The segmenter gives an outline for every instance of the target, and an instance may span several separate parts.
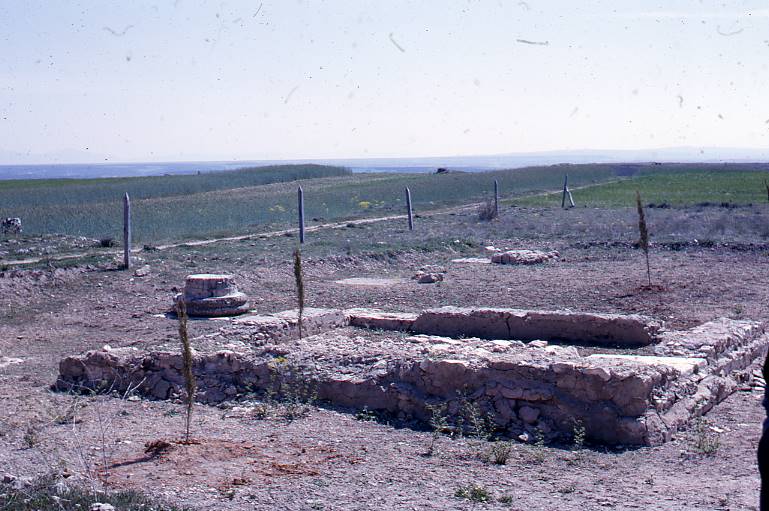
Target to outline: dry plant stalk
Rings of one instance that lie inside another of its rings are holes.
[[[645,255],[648,283],[651,288],[651,282],[649,258],[649,239],[648,228],[646,223],[644,209],[641,200],[640,193],[637,189],[636,194],[636,201],[639,220],[639,244]]]
[[[183,375],[185,380],[186,394],[185,438],[185,443],[189,443],[190,439],[190,427],[196,389],[196,384],[193,372],[193,358],[191,346],[188,335],[187,324],[188,317],[186,311],[186,307],[182,299],[177,302],[177,313],[179,321],[178,331],[182,347]]]
[[[305,300],[305,293],[302,266],[301,254],[299,248],[297,247],[294,252],[294,273],[298,305],[298,319],[299,337],[301,340],[303,333],[303,312]]]

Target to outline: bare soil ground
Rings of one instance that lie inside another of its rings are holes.
[[[299,417],[289,421],[278,407],[263,414],[198,405],[194,412],[192,444],[178,443],[184,429],[182,404],[108,396],[84,397],[50,392],[60,358],[106,345],[147,347],[176,337],[176,323],[162,316],[187,273],[231,272],[259,311],[273,312],[295,307],[290,253],[297,239],[287,236],[268,239],[250,238],[204,246],[142,252],[150,274],[139,278],[130,271],[117,271],[110,260],[68,267],[4,271],[0,284],[0,472],[26,477],[56,471],[87,482],[102,481],[114,488],[138,488],[154,496],[195,509],[702,509],[756,509],[759,484],[755,453],[764,412],[760,405],[763,389],[745,388],[709,412],[704,429],[683,432],[661,447],[621,450],[514,444],[507,465],[497,465],[483,460],[491,443],[441,435],[431,456],[425,455],[434,435],[349,410],[310,405]],[[478,223],[472,211],[420,219],[413,234],[394,224],[359,226],[314,234],[304,247],[308,305],[327,307],[375,307],[395,311],[415,311],[439,305],[473,305],[641,313],[663,319],[673,328],[687,328],[721,316],[764,319],[769,311],[769,291],[763,277],[769,267],[768,249],[748,233],[725,230],[705,243],[673,234],[704,214],[660,211],[660,215],[679,215],[665,222],[651,214],[665,243],[651,252],[655,288],[645,288],[642,253],[632,248],[632,214],[607,210],[565,212],[514,208],[492,223]],[[452,258],[479,256],[485,243],[501,247],[559,250],[562,260],[536,267],[451,263]],[[419,285],[410,277],[424,265],[442,265],[447,271],[444,282]],[[378,286],[337,283],[346,278],[398,278],[396,285]],[[196,336],[218,331],[222,321],[191,321],[191,333]],[[145,453],[145,444],[162,439],[169,444],[155,452]],[[750,220],[766,226],[767,213],[750,211]],[[703,448],[703,441],[718,438],[717,448]],[[461,490],[476,486],[476,502]]]

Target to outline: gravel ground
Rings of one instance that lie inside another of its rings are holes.
[[[758,475],[754,456],[763,416],[760,388],[740,391],[708,413],[704,427],[678,434],[674,441],[660,447],[613,452],[599,447],[513,445],[505,466],[483,461],[491,443],[440,436],[432,456],[425,456],[433,434],[376,421],[352,411],[309,406],[304,416],[288,422],[278,407],[263,417],[197,405],[193,422],[194,444],[178,444],[184,422],[180,403],[50,393],[61,357],[105,345],[146,347],[161,340],[176,339],[176,323],[162,317],[187,273],[231,272],[259,311],[272,312],[294,307],[291,250],[297,240],[285,237],[262,242],[257,239],[142,254],[150,274],[143,277],[111,269],[110,264],[57,269],[4,271],[0,281],[0,472],[26,477],[56,470],[86,481],[105,478],[109,486],[138,488],[152,495],[196,509],[653,509],[757,509]],[[468,217],[447,217],[418,240],[398,244],[407,235],[401,227],[353,228],[317,235],[305,246],[308,305],[327,307],[375,307],[395,311],[415,311],[438,305],[473,305],[641,313],[663,319],[673,328],[687,328],[720,316],[764,319],[769,311],[769,291],[763,279],[769,264],[764,248],[692,247],[677,251],[655,248],[651,255],[655,288],[645,289],[642,254],[623,244],[598,245],[582,233],[558,241],[512,238],[504,225],[475,226]],[[451,263],[451,259],[476,255],[487,245],[560,250],[559,262],[527,267]],[[419,285],[409,278],[424,265],[442,265],[447,271],[444,283]],[[388,286],[344,285],[335,281],[355,277],[401,279],[400,284]],[[192,321],[190,327],[194,336],[219,330],[220,321]],[[156,457],[144,454],[145,442],[167,439],[171,446]],[[463,498],[461,489],[476,485],[476,498],[489,497],[486,503]],[[718,447],[703,448],[703,441],[718,438]]]

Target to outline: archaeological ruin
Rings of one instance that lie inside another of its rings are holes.
[[[372,309],[304,309],[302,335],[300,339],[297,310],[263,315],[251,313],[231,319],[219,331],[193,339],[199,402],[215,404],[280,385],[281,366],[289,366],[314,386],[319,399],[332,405],[387,414],[404,421],[427,422],[434,407],[443,406],[449,418],[461,415],[464,402],[473,402],[505,435],[526,440],[538,436],[553,440],[568,438],[577,424],[584,428],[588,440],[605,444],[631,446],[657,445],[669,440],[675,432],[750,381],[750,364],[767,353],[769,335],[761,322],[721,318],[684,331],[666,330],[660,322],[645,316],[488,308],[445,307],[414,313],[385,312]],[[148,399],[178,398],[184,386],[178,345],[166,338],[143,348],[104,349],[61,360],[58,389],[109,387],[124,390],[134,385]]]

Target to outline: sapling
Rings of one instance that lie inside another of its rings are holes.
[[[179,323],[178,330],[182,348],[183,375],[185,380],[186,394],[185,438],[185,443],[189,443],[190,439],[190,431],[191,421],[196,389],[196,384],[193,372],[193,358],[191,346],[188,335],[187,324],[188,317],[186,311],[186,307],[182,299],[177,302],[177,312]]]
[[[649,258],[649,237],[647,225],[646,223],[644,209],[641,200],[640,193],[637,189],[636,194],[636,201],[639,220],[639,244],[645,255],[648,283],[649,287],[651,287],[651,280]]]
[[[301,254],[299,248],[297,247],[294,252],[294,273],[298,305],[298,320],[299,338],[302,339],[303,329],[303,312],[305,300],[304,280],[303,278]]]

